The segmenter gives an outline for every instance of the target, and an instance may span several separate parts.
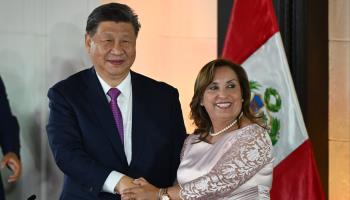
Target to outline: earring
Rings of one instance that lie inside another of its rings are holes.
[[[242,102],[244,102],[244,99],[241,99]]]

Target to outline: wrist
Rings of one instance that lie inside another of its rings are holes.
[[[161,200],[171,200],[169,195],[168,192],[168,188],[160,188],[158,194],[158,198],[156,199]]]
[[[115,184],[114,192],[118,194],[121,194],[122,187],[121,189],[123,182],[124,181],[126,180],[126,176],[122,176],[116,185]]]

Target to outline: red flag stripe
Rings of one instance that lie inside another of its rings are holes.
[[[302,118],[299,109],[288,67],[283,50],[278,46],[283,44],[278,42],[276,48],[280,49],[272,55],[269,54],[273,48],[268,48],[268,40],[279,31],[276,18],[271,0],[235,0],[223,51],[223,57],[244,65],[248,71],[248,75],[252,75],[260,69],[266,70],[266,78],[262,76],[265,72],[254,74],[256,78],[260,77],[261,80],[270,83],[275,82],[274,77],[268,77],[278,71],[280,79],[276,79],[277,83],[284,86],[282,89],[289,90],[295,95],[285,97],[286,102],[294,104],[296,108],[285,114],[294,116],[287,118],[293,120],[295,116],[297,120],[290,123],[296,125],[300,132],[294,132],[284,136],[289,139],[286,144],[297,145],[290,149],[287,156],[282,159],[274,169],[273,182],[271,193],[271,199],[284,199],[289,200],[300,199],[321,200],[325,199],[324,193],[322,189],[310,143],[306,135],[306,130],[302,122]],[[278,155],[285,149],[283,146],[277,146],[282,149],[275,149]],[[271,65],[275,67],[272,74],[266,67]],[[295,138],[306,139],[299,143]],[[293,127],[288,130],[295,130]],[[257,57],[260,55],[264,57]]]
[[[241,64],[274,34],[279,31],[278,26],[273,7],[271,0],[246,0],[242,1],[234,1],[232,12],[225,40],[222,57],[233,61]]]
[[[318,175],[311,144],[309,140],[307,140],[296,149],[288,156],[283,160],[274,168],[274,172],[273,183],[271,193],[271,199],[275,199],[292,200],[296,199],[315,200],[324,200],[325,196],[321,186],[321,182]]]

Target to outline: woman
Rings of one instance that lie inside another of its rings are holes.
[[[177,174],[178,185],[160,189],[148,183],[145,179],[141,178],[134,181],[139,187],[128,189],[122,193],[122,199],[126,200],[133,199],[269,199],[269,192],[272,182],[273,161],[272,152],[272,144],[260,118],[253,114],[250,109],[250,92],[248,79],[243,67],[226,60],[218,59],[208,63],[202,68],[197,77],[194,90],[194,95],[190,104],[191,110],[191,117],[197,127],[192,135],[187,138],[184,144],[181,162]]]

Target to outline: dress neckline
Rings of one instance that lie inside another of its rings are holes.
[[[233,134],[234,134],[234,132],[242,131],[243,130],[249,127],[254,126],[259,126],[255,123],[250,123],[252,124],[249,124],[245,126],[238,129],[236,129],[232,131],[228,132],[225,134],[215,142],[214,143],[210,143],[206,141],[202,141],[203,143],[211,146],[215,146],[215,145],[223,140],[225,139],[223,138],[225,138]]]

